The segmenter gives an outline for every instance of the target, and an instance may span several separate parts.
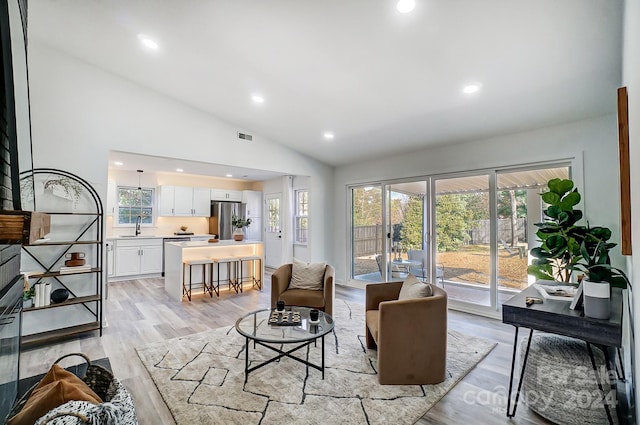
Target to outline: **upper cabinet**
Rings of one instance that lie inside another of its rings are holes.
[[[196,188],[164,185],[159,187],[159,199],[158,203],[159,207],[159,216],[191,216],[210,217],[210,189],[206,188]]]
[[[242,193],[242,202],[246,204],[246,217],[262,217],[262,192],[258,191],[244,190]]]
[[[117,205],[117,186],[116,182],[110,180],[107,184],[106,210],[105,212],[107,216],[113,216],[115,213]]]
[[[243,198],[242,195],[242,191],[235,190],[219,189],[212,189],[210,194],[211,200],[216,201],[242,202]]]

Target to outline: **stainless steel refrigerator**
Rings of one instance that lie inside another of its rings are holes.
[[[211,215],[209,223],[209,233],[216,235],[222,240],[228,240],[233,239],[232,232],[233,234],[234,229],[232,225],[232,217],[235,215],[244,218],[245,216],[245,204],[234,202],[223,202],[213,201],[211,204]]]

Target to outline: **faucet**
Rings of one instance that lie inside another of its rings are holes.
[[[142,217],[139,215],[136,220],[135,235],[137,236],[141,234],[141,221]]]

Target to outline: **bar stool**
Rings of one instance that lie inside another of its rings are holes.
[[[262,290],[262,258],[259,256],[243,256],[238,258],[239,266],[239,271],[238,275],[239,277],[240,287],[245,282],[251,282],[253,287],[258,287],[259,290]],[[244,263],[250,263],[250,274],[245,276],[244,272]],[[258,263],[258,268],[260,272],[260,279],[256,278],[256,260]]]
[[[235,257],[222,257],[218,258],[214,257],[210,259],[212,260],[213,265],[217,266],[217,280],[215,281],[217,284],[217,292],[219,295],[220,275],[220,264],[227,264],[227,282],[230,290],[233,287],[237,294],[239,289],[242,293],[242,287],[238,281],[237,267],[238,259]],[[213,276],[212,278],[212,285],[213,283]]]
[[[200,258],[194,259],[183,260],[183,277],[182,281],[183,291],[183,296],[186,295],[189,301],[191,301],[192,291],[192,266],[202,266],[202,277],[203,293],[208,292],[212,299],[213,287],[213,281],[209,285],[206,278],[207,267],[209,270],[209,275],[212,280],[213,260],[206,258]],[[189,281],[189,288],[186,287],[186,279],[187,271],[188,269]]]

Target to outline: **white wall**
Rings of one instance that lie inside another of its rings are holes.
[[[632,226],[632,248],[634,255],[629,260],[632,284],[635,289],[632,294],[632,308],[635,316],[640,310],[640,267],[640,206],[640,158],[640,0],[625,0],[623,56],[623,85],[627,86],[628,94],[629,125],[630,160],[631,168],[631,204]],[[635,363],[634,368],[635,376],[634,383],[640,376],[640,362],[637,358],[637,353],[640,353],[640,339],[636,334],[635,341]],[[636,389],[635,405],[636,409],[636,418],[640,418],[640,396]],[[635,328],[638,329],[638,321],[634,320]]]
[[[210,115],[85,63],[40,43],[29,41],[29,72],[33,137],[34,166],[60,168],[76,174],[91,182],[102,197],[106,200],[107,162],[109,149],[142,154],[210,162],[312,177],[313,203],[317,207],[332,201],[329,192],[332,188],[332,168],[318,161],[298,153],[279,144],[256,135],[252,142],[238,141],[236,137],[237,128]],[[317,228],[312,250],[320,257],[326,257],[330,251],[326,229],[330,222],[330,213],[311,224]]]
[[[346,250],[349,235],[347,216],[348,211],[346,186],[350,184],[487,168],[583,156],[585,172],[584,185],[580,190],[585,200],[585,216],[591,223],[610,227],[614,233],[613,242],[619,241],[619,211],[618,188],[617,129],[616,117],[612,115],[594,119],[483,140],[427,149],[417,152],[337,167],[334,176],[334,201],[335,208],[333,230],[333,246],[337,281],[345,281],[348,273],[347,264],[349,254]],[[616,105],[611,105],[613,113]],[[620,262],[619,256],[613,260]]]

